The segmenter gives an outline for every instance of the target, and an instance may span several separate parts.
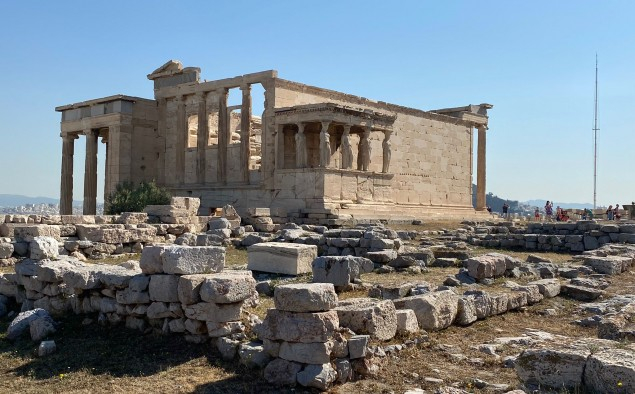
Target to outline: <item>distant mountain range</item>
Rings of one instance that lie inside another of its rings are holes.
[[[29,204],[59,204],[59,199],[57,198],[45,197],[41,196],[35,197],[31,197],[23,195],[5,194],[0,194],[0,207],[12,207],[24,205]],[[73,201],[73,205],[80,205],[83,203],[80,201]]]
[[[594,204],[588,203],[569,203],[565,202],[551,201],[554,207],[560,206],[561,208],[576,209],[583,209],[587,208],[592,209]],[[547,200],[536,199],[534,200],[529,200],[522,203],[524,204],[541,208],[545,206]]]

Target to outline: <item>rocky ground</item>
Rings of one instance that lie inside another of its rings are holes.
[[[335,386],[329,391],[341,393],[401,392],[506,392],[516,389],[545,391],[522,380],[514,367],[522,351],[529,348],[554,348],[565,341],[598,337],[598,327],[635,299],[635,279],[630,269],[618,275],[602,275],[580,268],[583,284],[602,288],[594,302],[576,300],[570,296],[556,296],[463,326],[453,325],[441,330],[431,330],[398,336],[386,341],[372,340],[370,348],[373,352],[372,363],[363,379]],[[0,318],[0,392],[140,392],[149,390],[163,392],[304,392],[302,387],[281,389],[271,386],[263,379],[261,371],[249,369],[236,362],[222,361],[219,352],[210,346],[188,343],[179,337],[168,340],[150,333],[144,335],[122,328],[103,328],[96,324],[96,317],[74,316],[59,320],[62,324],[51,338],[57,342],[58,352],[42,359],[36,356],[33,342],[23,339],[13,342],[7,341],[5,332],[11,318]],[[412,237],[403,237],[403,247],[437,246],[474,257],[493,252],[503,253],[520,261],[533,261],[533,270],[508,272],[508,276],[485,278],[479,283],[465,283],[457,273],[463,264],[455,255],[440,253],[436,264],[395,269],[385,268],[361,275],[361,280],[339,293],[340,300],[363,297],[408,283],[411,290],[419,286],[434,289],[449,284],[461,294],[468,290],[483,290],[494,293],[507,293],[515,286],[522,286],[541,277],[558,276],[558,268],[564,273],[582,266],[573,254],[535,251],[530,252],[467,246],[459,240],[470,232],[458,222],[437,223],[394,227],[400,234],[411,233]],[[228,247],[226,264],[241,269],[247,263],[244,248]],[[263,318],[274,301],[263,291],[258,306],[249,307],[249,311]],[[263,278],[270,287],[285,283],[310,281],[311,277]],[[615,346],[629,347],[628,336],[621,336]],[[579,387],[570,392],[582,392]],[[106,259],[114,263],[122,260]]]

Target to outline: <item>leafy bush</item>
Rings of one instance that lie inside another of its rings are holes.
[[[119,214],[123,212],[142,212],[147,205],[166,205],[170,204],[171,196],[169,192],[165,189],[156,185],[154,181],[149,182],[143,182],[135,186],[132,182],[127,182],[117,185],[116,190],[107,197],[105,207],[106,214]]]

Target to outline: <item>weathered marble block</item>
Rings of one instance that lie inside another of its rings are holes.
[[[316,312],[327,311],[337,306],[338,298],[333,285],[329,283],[314,283],[312,284],[293,284],[277,286],[274,293],[274,301],[276,309],[293,312]]]
[[[289,243],[271,242],[258,244],[248,247],[248,269],[251,270],[292,275],[297,275],[311,272],[311,264],[317,256],[317,247],[313,245],[293,244]]]

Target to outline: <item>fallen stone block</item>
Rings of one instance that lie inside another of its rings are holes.
[[[327,283],[314,283],[310,284],[293,284],[277,286],[274,291],[274,301],[276,309],[284,311],[295,312],[319,312],[331,310],[337,306],[338,300],[333,284]]]
[[[370,335],[356,335],[351,337],[348,341],[348,348],[349,358],[352,359],[362,358],[366,356],[367,350],[368,345],[370,341]]]
[[[7,330],[7,339],[11,340],[15,340],[25,332],[29,327],[31,322],[41,318],[46,319],[52,319],[47,311],[43,309],[38,308],[27,311],[19,313],[12,321],[9,326]]]
[[[567,296],[576,300],[586,302],[595,300],[605,293],[603,290],[583,286],[579,286],[570,284],[566,284],[561,287],[561,294]]]
[[[428,330],[438,330],[446,328],[450,326],[456,317],[458,310],[458,296],[450,290],[444,290],[416,296],[407,297],[393,301],[395,305],[398,309],[411,309],[415,312],[420,328]]]
[[[318,283],[332,283],[336,288],[346,286],[350,283],[360,279],[360,274],[372,272],[374,266],[373,262],[368,259],[362,257],[348,256],[321,256],[312,261],[313,282]]]
[[[51,259],[57,259],[59,252],[59,247],[58,242],[55,238],[49,237],[41,237],[39,236],[34,238],[29,243],[29,248],[30,258],[34,260]]]
[[[415,333],[419,332],[419,327],[416,315],[414,311],[409,309],[403,309],[399,310],[396,310],[397,324],[397,334],[402,335],[406,335]]]
[[[538,286],[539,292],[546,298],[552,298],[560,294],[561,286],[559,279],[543,279],[537,281],[529,282],[528,285],[534,285]]]
[[[493,278],[502,276],[505,272],[507,268],[507,261],[512,257],[497,253],[489,253],[487,254],[470,258],[464,263],[470,276],[478,280],[481,280],[487,278]]]
[[[340,301],[336,309],[341,327],[346,327],[359,334],[367,334],[379,340],[389,340],[395,336],[397,329],[397,322],[395,305],[389,300],[379,301],[366,298],[356,298]]]
[[[584,372],[584,382],[586,389],[593,393],[622,393],[626,394],[635,392],[635,352],[631,349],[611,349],[609,350],[602,350],[591,354],[586,362]]]
[[[265,272],[293,275],[305,274],[311,272],[311,264],[317,256],[317,247],[313,245],[294,244],[279,242],[268,242],[253,245],[248,247],[248,269]]]
[[[585,257],[584,264],[591,267],[595,271],[598,273],[608,275],[617,275],[630,269],[633,263],[633,258],[620,256],[608,256],[604,257],[598,256],[591,256],[589,257]]]
[[[225,263],[225,249],[221,247],[209,246],[197,246],[193,247],[185,246],[167,246],[164,250],[161,256],[163,272],[170,274],[193,274],[202,273],[219,272],[223,270]]]

